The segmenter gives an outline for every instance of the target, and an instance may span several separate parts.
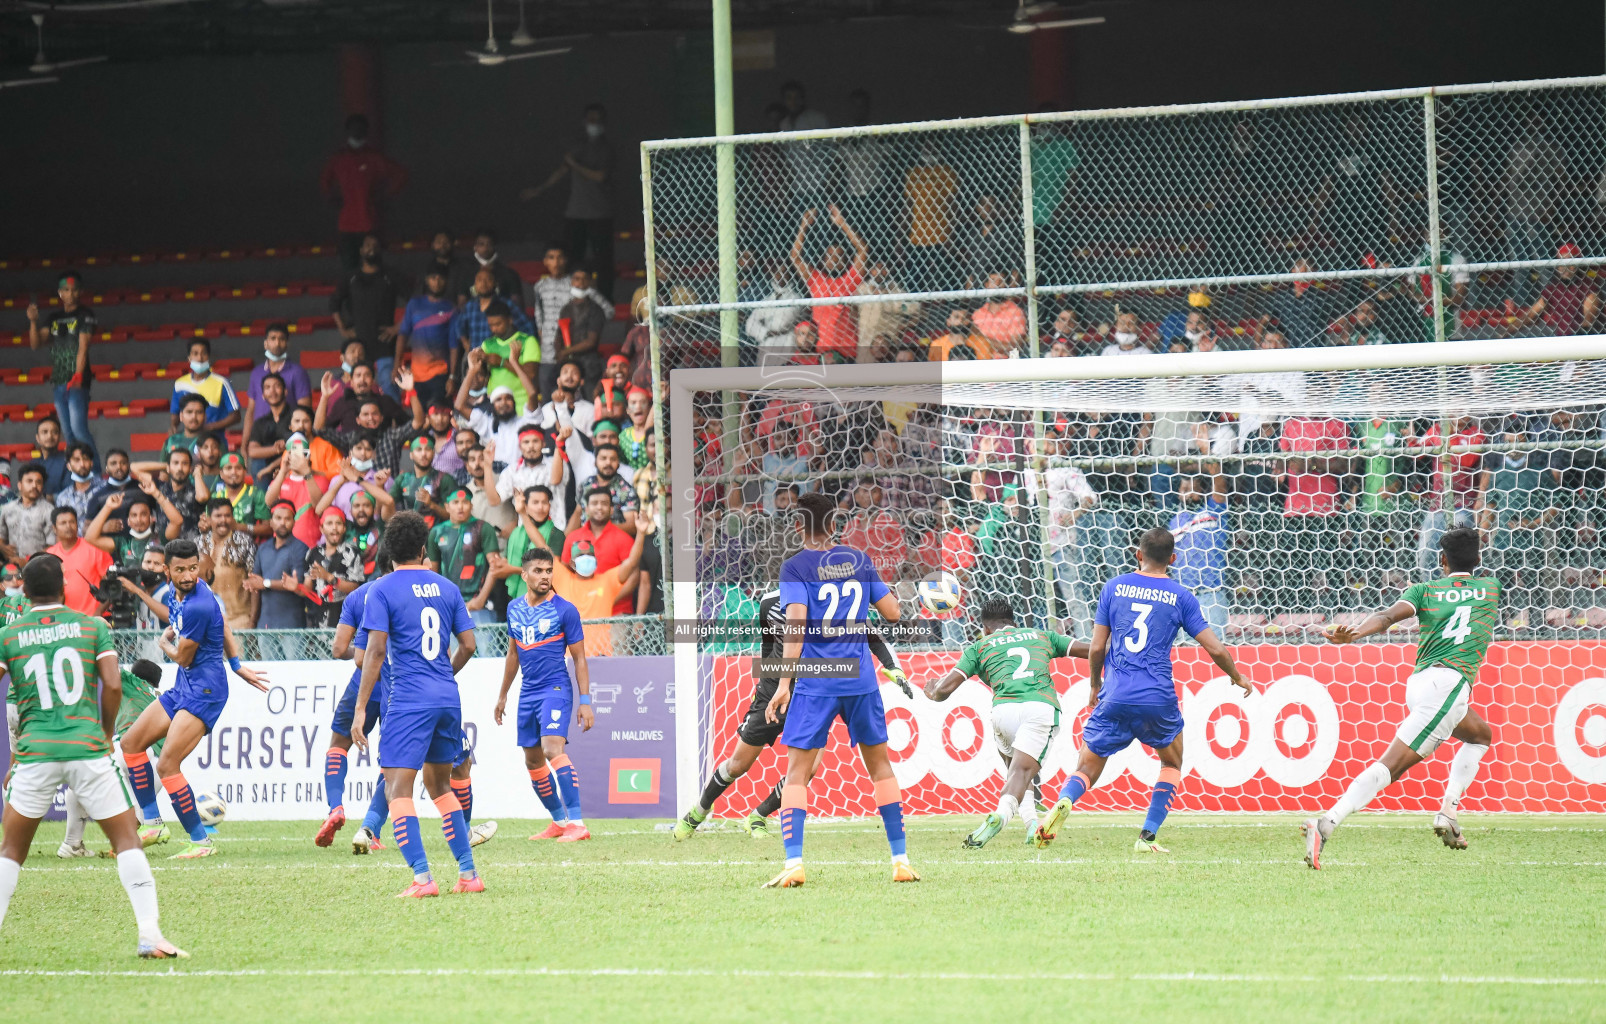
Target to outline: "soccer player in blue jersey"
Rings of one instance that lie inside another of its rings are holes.
[[[475,638],[472,621],[457,585],[424,567],[428,526],[418,512],[400,512],[388,523],[385,546],[395,565],[392,573],[376,580],[366,593],[363,624],[368,636],[350,734],[357,747],[367,749],[366,722],[367,704],[380,678],[382,664],[388,667],[383,709],[385,725],[378,744],[378,760],[384,773],[397,846],[414,872],[414,881],[399,897],[437,897],[440,892],[430,872],[412,796],[420,772],[425,789],[441,814],[443,830],[461,874],[452,892],[482,892],[485,885],[475,869],[467,820],[458,798],[450,786],[452,770],[464,750],[461,703],[455,675],[474,654]],[[449,649],[453,636],[459,641],[455,653]]]
[[[1169,853],[1156,839],[1181,780],[1184,724],[1173,677],[1171,653],[1179,628],[1195,638],[1232,682],[1251,694],[1252,686],[1242,677],[1232,657],[1207,622],[1195,595],[1168,575],[1174,559],[1175,539],[1169,530],[1158,527],[1143,533],[1136,551],[1139,570],[1117,577],[1105,584],[1098,603],[1089,655],[1092,712],[1083,728],[1083,746],[1076,771],[1070,776],[1041,830],[1051,840],[1074,803],[1098,780],[1107,759],[1137,740],[1153,749],[1162,766],[1135,849],[1142,852]]]
[[[259,690],[267,692],[266,679],[229,656],[222,604],[200,576],[199,552],[194,542],[180,539],[166,544],[169,577],[172,589],[168,607],[170,624],[157,643],[163,654],[179,666],[175,685],[150,704],[123,736],[121,744],[138,803],[146,809],[156,806],[155,780],[158,776],[190,841],[173,859],[194,859],[216,853],[196,806],[193,792],[182,774],[181,763],[213,728],[226,703],[229,693],[227,674],[229,668]],[[157,819],[141,832],[144,845],[166,840],[167,828]],[[146,749],[166,738],[153,774]]]
[[[890,844],[894,882],[920,881],[907,859],[900,790],[888,756],[885,712],[867,639],[868,610],[873,606],[887,623],[901,618],[899,604],[863,551],[833,542],[831,522],[836,503],[814,491],[798,500],[803,549],[784,562],[780,578],[780,599],[786,610],[785,658],[854,660],[859,671],[846,677],[817,678],[805,675],[794,677],[782,676],[765,712],[772,724],[786,714],[781,741],[789,748],[786,784],[782,793],[781,820],[786,862],[784,870],[764,886],[793,887],[805,884],[802,853],[808,782],[819,752],[826,745],[832,725],[839,716],[846,724],[850,742],[858,746]]]
[[[517,722],[517,743],[522,747],[532,787],[553,819],[547,830],[530,839],[556,838],[557,842],[573,842],[591,838],[582,820],[578,776],[565,752],[571,716],[576,714],[574,689],[579,692],[578,717],[584,732],[594,725],[580,612],[575,605],[552,591],[553,555],[546,547],[530,547],[522,558],[522,575],[527,592],[509,603],[507,617],[509,644],[501,689],[494,713],[496,724],[501,725],[514,676],[522,673]],[[565,660],[566,653],[573,660],[573,686]]]

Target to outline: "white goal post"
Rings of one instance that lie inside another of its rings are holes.
[[[668,604],[675,624],[693,623],[703,610],[699,594],[699,446],[708,443],[693,430],[699,393],[730,410],[769,401],[900,402],[1031,411],[1040,433],[1044,416],[1102,408],[1142,411],[1234,409],[1249,401],[1267,415],[1370,415],[1380,403],[1387,411],[1442,418],[1458,413],[1490,415],[1606,404],[1606,335],[1260,351],[1073,358],[673,369],[667,376],[669,437]],[[697,643],[672,636],[677,688],[676,793],[682,807],[695,799],[710,765],[731,737],[710,735],[712,714],[706,693],[708,669]],[[727,452],[738,439],[726,438]]]

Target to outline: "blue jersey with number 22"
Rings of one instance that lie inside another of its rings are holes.
[[[870,656],[865,626],[872,605],[890,592],[866,554],[850,546],[838,545],[826,550],[805,549],[785,560],[779,578],[780,605],[804,604],[807,609],[807,627],[800,657],[807,659],[858,659],[860,669],[854,677],[823,679],[800,676],[794,682],[793,693],[838,696],[878,692],[875,663]]]
[[[426,569],[400,569],[372,582],[364,605],[362,629],[387,633],[386,657],[389,673],[385,711],[460,708],[460,698],[451,663],[451,643],[455,634],[473,630],[472,621],[456,584]]]
[[[1172,578],[1129,573],[1107,582],[1100,596],[1095,623],[1111,629],[1099,701],[1130,705],[1172,705],[1178,702],[1172,672],[1171,649],[1179,627],[1195,637],[1209,628],[1194,594]]]

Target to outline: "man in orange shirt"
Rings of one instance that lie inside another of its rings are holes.
[[[962,308],[956,308],[949,313],[946,323],[949,332],[932,339],[929,345],[927,358],[931,361],[986,358],[991,356],[992,348],[985,338],[973,331],[970,312]]]
[[[986,353],[994,358],[1006,358],[1020,347],[1026,332],[1026,317],[1019,304],[1010,298],[999,297],[988,301],[974,312],[971,318],[976,330],[991,343],[991,353]],[[987,276],[985,287],[989,289],[1001,289],[1007,286],[1004,277],[1000,272]]]
[[[657,528],[653,517],[642,517],[628,557],[612,570],[598,571],[596,557],[585,540],[569,549],[575,554],[573,569],[559,560],[553,565],[553,591],[576,607],[583,622],[610,617],[621,594],[628,594],[633,611],[635,596],[636,578],[646,539]],[[586,655],[590,657],[611,655],[611,626],[601,623],[584,626]],[[530,538],[533,547],[548,548],[544,539],[537,530]],[[498,555],[492,555],[493,570],[506,567],[506,562]]]
[[[51,515],[57,542],[45,549],[47,553],[54,555],[62,561],[65,590],[63,603],[75,611],[92,616],[100,614],[101,603],[91,591],[91,587],[98,589],[107,569],[112,565],[111,556],[95,545],[81,539],[79,535],[77,513],[67,506],[57,506]]]
[[[830,219],[845,236],[854,251],[853,262],[848,266],[843,246],[834,242],[827,245],[821,254],[818,268],[811,267],[804,258],[803,252],[807,232],[817,218],[817,209],[811,208],[804,212],[790,255],[791,262],[813,298],[839,297],[855,294],[862,282],[869,249],[862,238],[848,223],[837,206],[832,204],[827,208]],[[857,331],[855,318],[849,309],[841,305],[813,306],[813,319],[819,330],[818,348],[820,353],[837,353],[854,362],[857,352]]]

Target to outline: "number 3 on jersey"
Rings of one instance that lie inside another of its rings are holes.
[[[1129,634],[1123,641],[1124,645],[1129,652],[1136,654],[1142,652],[1146,648],[1149,636],[1147,621],[1153,609],[1153,604],[1133,602],[1130,607],[1137,615],[1132,627],[1137,631],[1135,636]]]
[[[438,612],[433,607],[425,607],[422,611],[420,617],[420,626],[422,634],[421,652],[425,658],[432,661],[436,659],[442,649],[441,622]]]

